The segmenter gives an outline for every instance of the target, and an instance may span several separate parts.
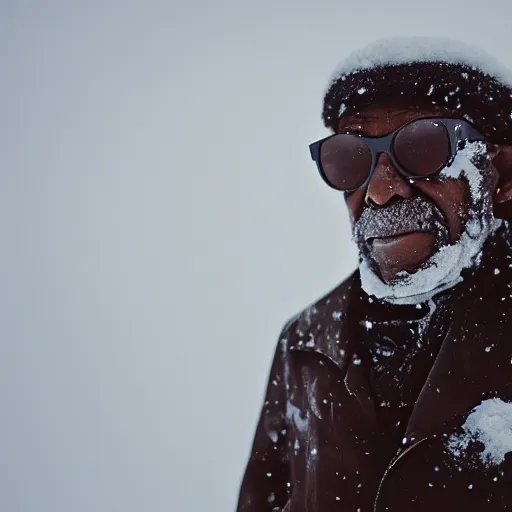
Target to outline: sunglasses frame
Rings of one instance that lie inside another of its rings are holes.
[[[312,143],[309,147],[312,160],[314,161],[322,178],[327,185],[336,190],[346,192],[352,192],[366,187],[370,181],[375,171],[380,154],[387,154],[394,166],[399,172],[403,176],[408,179],[412,179],[416,180],[434,177],[443,169],[451,165],[457,153],[463,146],[465,142],[486,139],[467,121],[462,119],[431,117],[424,117],[411,120],[385,136],[379,137],[367,137],[356,134],[344,133],[336,133]],[[393,149],[393,144],[397,135],[402,129],[411,124],[422,120],[431,120],[443,124],[448,134],[450,143],[450,154],[447,164],[441,169],[433,174],[418,176],[411,173],[404,169],[399,163],[395,157]],[[371,152],[372,156],[372,163],[366,179],[358,188],[344,190],[334,187],[329,181],[323,170],[322,164],[320,158],[320,153],[323,143],[332,138],[347,135],[359,138],[367,145]]]

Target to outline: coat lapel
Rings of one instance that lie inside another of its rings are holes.
[[[323,299],[307,309],[294,321],[296,338],[289,346],[291,352],[308,352],[320,355],[334,363],[340,371],[340,376],[343,380],[347,391],[359,404],[360,409],[373,427],[376,415],[374,402],[367,377],[368,355],[360,343],[359,327],[359,320],[363,316],[361,310],[368,304],[363,301],[359,274],[357,270],[355,273]]]

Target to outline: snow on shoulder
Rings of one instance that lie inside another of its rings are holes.
[[[353,52],[337,66],[330,78],[330,83],[339,78],[361,70],[370,69],[381,66],[396,65],[418,62],[442,62],[452,64],[460,64],[478,70],[497,79],[506,85],[512,86],[512,72],[492,56],[480,48],[455,40],[440,38],[416,37],[396,37],[388,39],[381,39]]]
[[[449,441],[448,446],[453,455],[457,457],[461,456],[471,441],[480,441],[485,447],[484,451],[480,454],[481,461],[487,465],[494,464],[498,465],[505,460],[505,454],[512,451],[512,403],[503,401],[498,398],[484,400],[470,413],[463,427],[463,433],[460,435],[452,436]]]

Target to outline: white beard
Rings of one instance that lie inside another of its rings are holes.
[[[482,189],[483,171],[474,166],[472,160],[475,156],[486,154],[486,145],[480,142],[468,144],[464,149],[458,152],[451,166],[441,170],[441,176],[458,179],[462,174],[467,179],[470,192],[470,216],[459,239],[455,244],[443,246],[415,272],[411,274],[405,271],[399,272],[393,282],[386,284],[372,269],[367,260],[363,257],[359,266],[362,288],[367,293],[385,301],[397,304],[418,304],[451,287],[462,281],[461,272],[465,269],[479,266],[482,248],[488,236],[501,225],[501,221],[493,217],[493,208],[491,195]]]

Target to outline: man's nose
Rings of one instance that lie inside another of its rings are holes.
[[[366,190],[365,201],[368,206],[384,206],[393,200],[401,198],[411,198],[414,193],[410,183],[398,171],[394,166],[387,154],[380,154],[375,170]]]

